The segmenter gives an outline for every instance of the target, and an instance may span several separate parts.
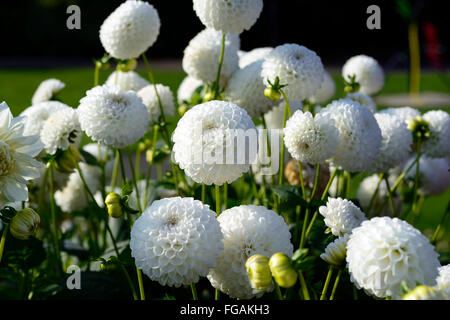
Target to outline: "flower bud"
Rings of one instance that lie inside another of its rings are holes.
[[[135,59],[130,59],[123,61],[118,64],[118,70],[122,71],[123,72],[127,72],[131,71],[135,69],[137,65],[137,60]]]
[[[77,163],[82,160],[82,156],[76,147],[72,145],[69,145],[68,149],[62,151],[56,159],[54,165],[57,170],[63,173],[69,173],[73,172],[75,168]]]
[[[441,291],[436,288],[428,286],[422,285],[418,285],[415,289],[404,295],[402,299],[405,300],[445,300],[446,298],[444,294]]]
[[[280,92],[276,90],[271,87],[268,87],[264,89],[264,94],[265,96],[273,101],[277,101],[281,98],[281,94]]]
[[[269,258],[259,254],[257,254],[250,257],[247,261],[245,265],[250,281],[251,287],[255,290],[259,292],[264,292],[268,289],[272,282],[272,276],[270,271],[269,262]]]
[[[33,209],[29,208],[25,208],[14,216],[11,221],[10,228],[11,234],[16,238],[22,240],[27,240],[30,236],[34,234],[40,222],[40,217]]]
[[[149,149],[146,152],[146,161],[149,163],[153,161],[153,150]]]
[[[178,107],[178,114],[181,116],[183,116],[186,112],[188,109],[188,107],[186,105],[182,105]]]
[[[215,95],[214,92],[208,91],[210,92],[206,92],[203,98],[203,101],[206,102],[213,100]]]
[[[287,288],[292,287],[296,283],[298,274],[292,266],[291,259],[285,254],[281,252],[273,254],[269,261],[269,265],[272,275],[277,283],[280,287]]]
[[[106,196],[105,203],[106,204],[109,216],[110,216],[114,218],[118,218],[122,216],[123,214],[123,210],[121,202],[121,197],[118,193],[111,192]]]
[[[429,138],[431,133],[430,128],[430,124],[420,116],[418,116],[415,118],[409,119],[407,123],[407,127],[412,133],[414,141],[419,141],[417,140],[423,141]]]

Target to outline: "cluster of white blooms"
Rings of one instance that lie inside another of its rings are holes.
[[[185,198],[175,197],[155,201],[135,222],[131,231],[130,247],[137,267],[143,271],[151,280],[158,281],[161,285],[176,286],[187,285],[198,282],[199,278],[207,275],[210,269],[215,267],[224,247],[222,241],[223,237],[220,226],[215,214],[208,206],[192,198]]]
[[[173,149],[175,162],[185,171],[186,175],[198,183],[221,185],[226,182],[230,183],[239,178],[243,173],[247,172],[256,155],[257,149],[252,157],[251,146],[242,148],[234,139],[245,140],[246,131],[253,131],[257,134],[254,124],[245,110],[232,103],[215,100],[200,104],[187,111],[178,123],[172,137],[174,144]],[[227,159],[227,155],[233,155],[232,160]],[[235,155],[237,155],[237,161],[233,161]]]
[[[177,93],[177,99],[179,104],[181,104],[185,101],[189,102],[191,99],[193,94],[196,89],[203,85],[202,81],[190,76],[186,76],[181,83],[178,88]]]
[[[148,49],[156,40],[159,34],[160,24],[158,13],[152,5],[143,1],[130,0],[121,4],[115,11],[111,13],[103,23],[100,29],[100,41],[107,52],[113,57],[119,59],[130,59],[138,57]]]
[[[122,148],[132,144],[138,140],[147,132],[149,121],[149,114],[145,106],[142,101],[136,93],[131,91],[123,92],[116,86],[103,85],[95,87],[87,91],[85,97],[80,100],[80,104],[78,108],[79,118],[82,130],[93,140],[111,147],[118,148]]]
[[[284,114],[285,110],[286,102],[282,100],[278,105],[274,107],[264,115],[264,118],[268,129],[283,129]],[[300,101],[289,101],[289,107],[292,114],[298,110],[302,110],[304,104]]]
[[[325,252],[320,255],[320,258],[330,264],[338,267],[345,263],[347,248],[346,250],[347,243],[350,235],[351,234],[347,233],[343,236],[338,238],[332,242],[325,248]]]
[[[368,95],[365,94],[361,92],[356,92],[352,93],[348,93],[345,98],[358,102],[359,104],[364,105],[373,113],[377,112],[377,108],[376,104],[372,98]]]
[[[417,282],[421,284],[432,286],[436,284],[436,279],[438,272],[439,263],[437,254],[427,238],[406,222],[397,218],[381,217],[375,217],[368,221],[363,222],[360,227],[354,229],[347,244],[347,264],[351,277],[352,282],[359,288],[363,288],[366,292],[377,297],[382,298],[389,296],[395,298],[401,294],[401,284],[404,280],[408,286],[415,288]]]
[[[170,88],[170,87],[160,84],[156,84],[156,92],[154,85],[149,85],[143,88],[138,91],[138,96],[141,98],[149,113],[151,122],[157,122],[161,115],[158,97],[157,94],[158,94],[162,105],[163,111],[166,116],[173,116],[175,112],[175,105],[174,96]]]
[[[242,69],[249,65],[250,64],[259,60],[264,60],[267,56],[273,49],[272,47],[263,47],[259,48],[256,48],[250,51],[246,52],[240,51],[238,51],[239,58],[239,67]],[[240,52],[241,52],[241,55],[239,55]]]
[[[290,241],[291,235],[287,226],[282,217],[273,211],[261,206],[246,205],[243,205],[223,211],[218,218],[224,237],[224,248],[219,259],[216,267],[209,273],[208,278],[214,287],[234,298],[249,299],[256,296],[261,296],[263,293],[256,293],[252,290],[246,269],[245,264],[248,258],[255,254],[260,254],[269,257],[278,252],[282,252],[291,257],[293,253],[293,247]]]
[[[301,101],[314,95],[321,86],[324,78],[324,69],[320,57],[313,51],[303,46],[295,44],[284,44],[273,49],[264,60],[262,67],[261,75],[266,85],[269,86],[268,80],[273,83],[278,76],[281,84],[287,84],[287,87],[283,88],[287,96],[290,101],[300,100]]]
[[[420,193],[424,195],[438,195],[444,192],[450,185],[450,180],[449,161],[444,158],[430,158],[425,156],[421,156],[419,162],[419,171]],[[412,167],[406,175],[404,179],[414,181],[416,172],[416,164],[411,165],[415,161],[415,157],[413,157],[405,164],[404,169],[406,170],[412,165]]]
[[[358,55],[354,56],[347,60],[343,67],[342,71],[342,75],[346,81],[349,76],[356,76],[355,80],[360,84],[360,91],[365,94],[370,95],[374,94],[381,90],[384,84],[384,72],[382,68],[374,58],[364,55]]]
[[[302,162],[306,162],[312,164],[322,163],[332,156],[339,143],[339,131],[334,125],[334,120],[326,113],[320,113],[314,116],[309,112],[304,112],[297,110],[287,122],[284,131],[284,142],[292,157]]]
[[[131,90],[136,92],[146,86],[150,84],[147,80],[141,77],[140,75],[133,71],[123,72],[118,70],[111,73],[107,79],[108,80],[104,83],[111,86],[115,85],[119,86],[122,91],[127,91]]]
[[[329,113],[334,120],[337,127],[340,133],[340,142],[331,160],[331,164],[336,167],[339,167],[349,172],[360,172],[368,169],[377,158],[382,144],[382,138],[381,131],[374,116],[367,107],[349,99],[340,99],[332,102],[325,108],[320,111],[320,113]]]
[[[338,198],[328,198],[326,206],[321,206],[319,209],[320,214],[324,217],[324,221],[328,228],[330,228],[333,235],[338,236],[343,236],[348,233],[351,233],[353,229],[359,226],[366,218],[363,212],[355,205],[350,201],[346,199]]]
[[[324,78],[322,83],[320,87],[313,96],[309,97],[309,101],[314,104],[324,103],[330,100],[334,95],[336,90],[336,86],[334,81],[330,74],[326,71],[324,71]]]
[[[399,117],[402,120],[407,123],[410,120],[417,117],[418,116],[420,116],[420,112],[416,109],[409,107],[403,107],[399,108],[389,108],[381,110],[379,113],[386,113],[395,116]]]
[[[203,24],[208,27],[222,32],[231,34],[236,33],[238,34],[251,28],[258,18],[263,8],[263,0],[194,0],[193,3],[195,12]]]
[[[446,157],[450,155],[450,116],[447,112],[440,110],[427,111],[423,116],[423,119],[429,123],[430,127],[430,137],[422,143],[422,149],[425,155],[435,158],[439,158]]]
[[[57,79],[49,79],[42,81],[33,95],[32,100],[32,104],[34,105],[39,103],[48,101],[52,99],[52,97],[60,91],[65,87],[65,83]]]

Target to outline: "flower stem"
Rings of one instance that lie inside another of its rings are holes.
[[[194,300],[198,300],[198,297],[196,287],[194,283],[193,282],[190,286],[191,288],[193,299]]]
[[[54,181],[53,166],[53,162],[49,162],[48,166],[49,174],[49,186],[50,200],[50,204],[51,220],[53,225],[53,229],[54,229],[52,233],[53,237],[53,242],[55,254],[57,272],[60,273],[62,272],[61,256],[59,242],[59,236],[58,227],[56,219],[56,212],[54,194]]]
[[[128,154],[129,164],[131,169],[132,175],[132,182],[134,187],[136,191],[136,196],[139,213],[139,214],[142,213],[142,208],[141,204],[139,191],[138,189],[136,175],[133,169],[134,166],[133,163],[131,154],[130,153]]]
[[[309,215],[309,209],[307,208],[305,212],[305,214],[302,229],[301,236],[300,240],[299,249],[302,249],[304,245],[305,239],[306,230],[306,226],[308,221]]]
[[[100,66],[96,63],[95,62],[94,77],[94,87],[98,86],[99,82],[99,74]]]
[[[115,155],[115,157],[113,169],[113,173],[111,181],[110,191],[113,192],[116,186],[116,182],[118,174],[119,160],[119,154],[118,150],[116,150]]]
[[[383,181],[383,174],[381,174],[379,175],[379,179],[378,181],[374,192],[371,197],[368,208],[367,209],[367,216],[370,217],[371,212],[373,204],[376,198],[379,191],[380,186],[382,181]]]
[[[298,273],[301,286],[301,288],[304,300],[310,300],[310,297],[306,282],[304,278],[303,274],[300,270]]]
[[[144,205],[146,205],[148,200],[148,192],[151,174],[154,161],[154,155],[156,151],[156,146],[158,135],[159,126],[154,124],[153,131],[152,146],[151,155],[147,170],[146,177],[146,186],[144,198]]]
[[[275,292],[278,299],[279,300],[284,300],[279,286],[275,281]]]
[[[330,296],[330,299],[328,300],[333,300],[339,283],[342,272],[342,269],[339,269],[338,273],[335,280],[332,290],[332,292]]]
[[[316,166],[316,173],[314,183],[314,185],[311,193],[310,200],[314,200],[313,199],[316,193],[318,187],[318,183],[320,174],[320,166],[319,162]]]
[[[201,202],[204,203],[205,203],[206,197],[206,185],[202,183],[201,186]]]
[[[218,217],[220,214],[221,210],[220,193],[220,187],[219,185],[215,185],[215,189],[216,203],[216,216]]]
[[[140,294],[140,300],[145,300],[145,293],[143,283],[142,275],[141,270],[137,267],[136,266],[136,270],[138,282]]]
[[[9,230],[9,224],[5,224],[3,229],[2,236],[0,242],[0,263],[2,260],[3,254],[5,246],[6,240],[7,235]]]
[[[224,206],[224,210],[228,209],[227,208],[228,196],[228,183],[225,182],[224,185],[224,196],[223,200]]]
[[[285,146],[283,137],[284,135],[282,132],[282,141],[280,155],[280,162],[279,185],[283,185],[284,171],[284,162]],[[288,115],[291,116],[291,112],[289,104],[289,101],[283,90],[279,90],[282,94],[285,101],[285,105],[283,121],[283,131],[285,127],[288,117]]]
[[[396,215],[395,205],[393,200],[393,196],[390,187],[387,175],[385,174],[383,174],[383,179],[385,180],[386,186],[388,193],[389,204],[390,204],[392,215],[394,218],[397,214]]]
[[[325,296],[328,288],[333,271],[333,266],[330,265],[328,273],[326,278],[325,283],[323,287],[321,295],[320,300],[325,300]]]
[[[160,118],[164,125],[165,128],[166,121],[164,112],[163,107],[159,93],[158,93],[156,85],[153,74],[150,67],[148,60],[145,54],[146,53],[142,53],[142,57],[146,66],[150,82],[152,83],[155,91],[156,97],[157,95],[158,104],[160,111]]]
[[[300,181],[300,185],[302,192],[302,196],[305,201],[307,200],[306,197],[306,192],[304,184],[303,172],[302,165],[300,161],[298,161],[299,175]]]
[[[421,143],[420,138],[417,142],[417,155],[416,166],[415,179],[413,191],[413,197],[412,208],[412,212],[415,213],[417,209],[417,203],[418,187],[419,183],[420,167],[421,146]]]
[[[223,63],[223,62],[225,47],[226,34],[224,32],[222,35],[221,48],[221,50],[218,67],[216,78],[214,95],[214,99],[217,99],[220,89],[220,76]]]

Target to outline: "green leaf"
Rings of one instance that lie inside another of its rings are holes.
[[[307,255],[309,251],[309,249],[307,248],[303,248],[301,249],[297,249],[294,253],[292,257],[292,260],[295,261],[299,261],[305,258]]]
[[[314,264],[316,257],[312,256],[309,256],[301,260],[294,261],[293,266],[296,270],[303,271],[311,270],[314,266]]]
[[[283,186],[275,185],[277,186],[272,186],[272,189],[275,194],[282,200],[288,204],[292,205],[296,205],[307,206],[308,204],[302,197],[302,195],[301,188],[297,186],[293,186],[281,185]]]
[[[84,163],[85,162],[90,165],[97,166],[99,166],[99,164],[95,156],[94,156],[90,153],[82,149],[78,150],[84,159]]]
[[[127,182],[125,185],[124,184],[121,190],[121,193],[122,197],[128,196],[132,193],[133,189],[133,186]]]

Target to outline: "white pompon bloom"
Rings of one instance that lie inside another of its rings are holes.
[[[137,94],[133,91],[123,92],[116,86],[103,85],[95,87],[87,91],[85,97],[80,100],[80,104],[78,108],[79,118],[82,130],[93,140],[108,146],[116,148],[123,148],[134,143],[142,137],[148,131],[149,115],[147,109]]]
[[[239,67],[242,69],[249,65],[250,64],[256,61],[265,59],[267,56],[273,49],[272,47],[262,47],[260,48],[256,48],[250,51],[246,52],[239,51],[238,50],[238,55],[241,52],[241,54],[239,57]]]
[[[286,84],[288,87],[282,88],[290,101],[298,100],[301,101],[314,95],[321,86],[324,78],[324,68],[320,58],[315,52],[303,46],[295,44],[285,44],[277,47],[265,58],[262,67],[261,75],[266,85],[269,86],[268,79],[273,83],[278,76],[281,84]]]
[[[438,269],[439,273],[437,279],[436,278],[437,286],[438,290],[441,290],[447,298],[448,299],[450,299],[450,264],[446,264],[448,265],[443,266]]]
[[[133,71],[124,72],[120,71],[113,71],[107,79],[106,84],[111,86],[115,85],[119,86],[122,91],[138,91],[144,87],[151,84],[147,80],[142,77],[137,73]]]
[[[100,28],[100,40],[104,48],[112,57],[120,59],[130,59],[138,57],[148,49],[156,40],[159,34],[160,26],[160,19],[157,11],[149,2],[130,0],[123,3],[109,15]]]
[[[221,53],[221,35],[213,30],[209,29],[205,29],[195,36],[184,50],[184,54],[182,62],[183,70],[191,77],[198,79],[207,84],[211,84],[216,81],[217,71]],[[235,71],[239,68],[237,51],[239,47],[236,44],[235,35],[227,35],[225,44],[226,48],[224,52],[223,62],[220,77],[220,83],[222,88]]]
[[[314,116],[309,112],[304,112],[298,110],[287,120],[284,132],[284,142],[291,156],[297,160],[311,164],[322,163],[332,156],[339,143],[339,132],[334,124],[334,120],[327,114],[318,113]]]
[[[361,105],[365,105],[372,113],[376,113],[377,111],[377,106],[375,102],[370,96],[365,94],[361,92],[356,92],[352,93],[348,93],[345,98],[348,99],[355,101],[361,104]]]
[[[250,64],[243,68],[236,71],[229,80],[225,92],[226,101],[227,100],[234,103],[245,109],[251,117],[258,117],[263,113],[267,112],[273,104],[273,101],[268,98],[264,95],[264,90],[266,87],[260,75],[263,61],[259,60]]]
[[[53,96],[63,89],[65,87],[65,83],[57,79],[49,79],[42,81],[34,93],[32,99],[32,105],[33,105],[51,100]]]
[[[189,102],[191,99],[193,94],[196,89],[203,85],[203,82],[190,76],[186,76],[181,83],[178,88],[177,93],[177,99],[179,104],[181,104],[185,101]]]
[[[382,298],[389,296],[397,299],[401,294],[401,282],[405,281],[407,285],[414,288],[417,282],[421,284],[431,286],[435,286],[439,265],[438,255],[427,238],[405,221],[396,218],[382,217],[376,217],[362,223],[360,227],[354,229],[347,244],[347,265],[353,282],[357,288],[362,288],[368,293],[377,297]]]
[[[379,64],[374,58],[364,55],[358,55],[354,56],[347,60],[342,69],[342,75],[346,81],[348,80],[348,76],[356,75],[356,80],[360,85],[360,91],[365,94],[370,95],[374,94],[381,90],[384,84],[384,72],[382,68]]]
[[[410,120],[417,117],[418,116],[420,116],[420,112],[418,110],[411,107],[403,107],[397,108],[399,107],[392,107],[394,108],[389,108],[379,111],[379,113],[384,113],[396,116],[400,118],[402,120],[407,123]]]
[[[430,158],[425,156],[421,156],[419,162],[419,177],[420,187],[419,192],[423,195],[438,195],[446,191],[450,184],[450,170],[449,172],[450,165],[448,160],[444,158]],[[413,182],[415,179],[416,169],[416,165],[414,164],[404,178]],[[404,171],[412,164],[416,157],[412,157],[404,166]]]
[[[320,255],[320,258],[330,264],[338,267],[342,266],[345,262],[347,249],[346,248],[347,244],[350,234],[347,233],[342,237],[337,238],[337,239],[330,243],[328,245],[325,249],[325,252]]]
[[[422,150],[427,157],[440,158],[450,156],[450,116],[447,112],[440,110],[427,111],[422,118],[430,124],[430,129],[431,133],[429,138],[423,142],[422,146]]]
[[[319,209],[319,213],[324,217],[324,221],[328,228],[330,228],[333,235],[338,236],[343,236],[348,233],[351,233],[353,229],[359,226],[366,218],[363,212],[355,205],[350,201],[346,199],[338,198],[328,198],[326,206],[321,206]]]
[[[407,127],[406,123],[399,118],[388,114],[376,113],[375,117],[380,128],[382,136],[382,145],[377,159],[373,162],[369,171],[380,173],[386,173],[391,169],[403,164],[409,157],[413,140],[411,131]]]
[[[246,205],[243,205],[223,211],[218,218],[224,237],[224,250],[221,255],[216,267],[210,271],[208,278],[214,288],[218,289],[233,298],[249,299],[256,296],[261,296],[263,293],[257,294],[252,290],[246,269],[245,264],[248,258],[255,254],[260,254],[269,257],[278,252],[282,252],[291,257],[293,253],[293,246],[290,241],[291,235],[288,227],[283,219],[280,215],[273,211],[261,206]]]
[[[43,144],[39,141],[39,136],[36,135],[24,136],[24,128],[26,120],[23,116],[14,118],[7,104],[3,101],[0,105],[0,197],[4,197],[9,202],[24,201],[28,201],[28,191],[27,187],[28,181],[39,177],[40,174],[38,168],[44,166],[33,158],[39,154],[43,148]]]
[[[276,106],[274,107],[264,115],[264,117],[268,129],[283,129],[284,114],[285,106],[286,104],[284,100]],[[289,101],[289,105],[290,107],[291,113],[295,113],[298,110],[302,110],[304,104],[300,101]]]
[[[367,107],[349,99],[340,99],[332,102],[325,108],[320,111],[320,113],[329,113],[334,120],[337,127],[340,133],[340,142],[331,160],[332,165],[350,172],[359,172],[367,170],[373,162],[378,156],[382,143],[382,138],[381,131],[374,116]]]
[[[245,110],[232,103],[215,100],[200,104],[187,111],[179,121],[172,137],[174,144],[173,149],[175,162],[183,169],[188,176],[198,183],[221,185],[226,182],[230,183],[239,178],[243,173],[248,171],[257,154],[257,145],[250,143],[249,147],[245,147],[235,141],[245,140],[245,136],[254,134],[257,140],[257,131],[253,122]]]
[[[155,89],[153,85],[149,85],[138,91],[138,96],[141,98],[149,113],[151,122],[157,122],[161,114],[160,109],[158,98],[156,94]],[[165,116],[173,116],[175,112],[175,105],[174,96],[170,88],[170,87],[160,84],[156,84],[156,89],[161,101],[162,106],[163,110]]]
[[[41,141],[44,143],[46,151],[50,154],[55,154],[58,149],[63,150],[68,148],[71,144],[76,147],[78,147],[81,141],[82,136],[82,132],[78,118],[78,113],[76,109],[69,108],[69,109],[64,108],[64,109],[54,112],[45,122],[41,131]]]
[[[326,71],[324,71],[324,78],[322,83],[320,87],[313,96],[309,97],[309,101],[313,104],[316,104],[325,103],[331,99],[334,95],[336,90],[336,86],[334,81],[330,74]]]
[[[175,197],[155,201],[135,222],[131,231],[131,238],[130,242],[131,254],[135,260],[136,266],[140,269],[152,280],[157,281],[162,285],[178,287],[182,285],[188,285],[198,282],[200,277],[206,276],[211,268],[215,267],[223,249],[223,236],[215,214],[208,206],[192,198]]]
[[[59,110],[66,109],[70,109],[70,107],[58,101],[46,101],[29,107],[23,111],[20,115],[26,118],[25,128],[24,131],[24,135],[36,135],[40,136],[40,133],[45,122],[53,113]]]
[[[194,9],[201,22],[206,26],[225,33],[235,33],[239,34],[246,30],[250,29],[259,17],[263,7],[263,0],[194,0],[193,3]]]

